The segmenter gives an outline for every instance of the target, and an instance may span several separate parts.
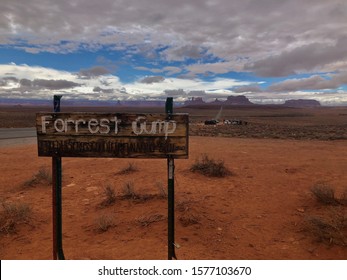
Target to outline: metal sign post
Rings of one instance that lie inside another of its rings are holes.
[[[175,224],[174,203],[174,171],[175,167],[174,163],[174,159],[172,156],[168,156],[167,160],[168,170],[168,260],[177,259],[175,252]],[[166,101],[166,105],[165,107],[167,116],[167,120],[170,120],[171,116],[173,112],[173,98],[169,97]]]
[[[62,162],[61,157],[57,156],[52,156],[52,173],[53,195],[52,194],[53,202],[52,200],[53,205],[53,260],[63,260],[65,259],[63,251],[62,238]],[[54,107],[54,112],[60,112],[60,103],[61,95],[54,95],[53,105]]]

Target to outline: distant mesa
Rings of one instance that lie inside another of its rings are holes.
[[[319,101],[312,99],[291,99],[293,100],[289,100],[285,101],[284,106],[289,107],[305,108],[310,107],[320,107],[321,105]]]
[[[253,105],[253,103],[249,101],[249,100],[246,96],[240,95],[238,96],[228,96],[226,101],[223,101],[217,99],[217,97],[214,101],[207,103],[200,97],[192,97],[192,99],[185,102],[184,105],[186,106],[190,106],[209,105],[220,105],[218,106],[225,105]]]
[[[224,104],[224,102],[220,100],[219,101],[217,97],[213,102],[212,102],[208,104],[215,105],[219,105],[219,106]]]
[[[194,97],[184,102],[175,102],[176,106],[193,107],[199,107],[203,108],[211,106],[211,107],[232,106],[259,106],[266,105],[283,107],[302,108],[320,107],[321,105],[319,101],[312,99],[294,99],[288,100],[281,104],[253,104],[245,95],[238,95],[236,96],[228,96],[226,100],[220,100],[217,98],[211,102],[205,102],[202,97]],[[62,106],[101,106],[105,107],[109,106],[114,107],[165,107],[165,101],[161,100],[110,100],[106,101],[98,100],[74,99],[66,99],[62,98]],[[51,100],[43,99],[9,99],[0,99],[0,106],[15,106],[19,108],[22,106],[51,106]]]
[[[191,100],[189,100],[185,101],[184,105],[187,106],[193,106],[206,105],[206,102],[203,101],[202,97],[192,97]]]
[[[128,100],[120,101],[118,100],[115,105],[115,106],[132,107],[164,107],[165,105],[165,101],[146,100]]]
[[[225,100],[224,104],[229,105],[253,105],[253,104],[247,97],[242,95],[237,95],[239,96],[228,96],[226,102]]]

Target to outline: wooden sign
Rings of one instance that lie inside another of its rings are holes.
[[[38,146],[38,156],[45,156],[72,157],[100,157],[123,158],[164,158],[171,156],[174,158],[188,158],[188,114],[173,114],[168,117],[164,114],[132,114],[110,113],[38,113],[36,116],[36,122]]]

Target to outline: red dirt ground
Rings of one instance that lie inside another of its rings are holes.
[[[347,178],[347,150],[345,141],[282,140],[221,138],[192,136],[190,140],[190,158],[186,160],[176,160],[175,186],[176,196],[176,241],[181,247],[175,251],[179,259],[347,259],[347,247],[318,241],[315,235],[304,227],[308,218],[314,216],[327,216],[339,211],[346,215],[346,207],[321,205],[313,198],[310,188],[319,181],[325,181],[335,189],[337,197],[345,190]],[[166,186],[166,161],[158,159],[152,160],[69,158],[63,158],[63,241],[65,257],[69,259],[167,259],[167,201],[158,196],[158,185]],[[51,187],[48,183],[29,187],[22,186],[43,166],[51,169],[51,158],[38,158],[36,144],[5,147],[0,147],[0,196],[2,201],[26,203],[32,207],[32,214],[28,223],[18,225],[17,232],[12,234],[0,233],[0,259],[52,259]],[[225,165],[235,174],[224,178],[213,178],[190,172],[189,169],[197,157],[204,153],[217,160],[224,160]],[[123,186],[127,182],[132,182],[139,197],[152,194],[148,199],[129,200],[121,198]],[[100,204],[104,198],[104,187],[111,185],[116,189],[117,197],[114,205],[102,208]],[[103,214],[112,217],[114,225],[105,232],[98,231],[97,221]],[[125,175],[116,174],[130,162],[134,163],[139,171]]]

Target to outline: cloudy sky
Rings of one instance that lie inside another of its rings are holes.
[[[324,105],[347,105],[347,0],[132,0],[0,0],[0,102],[10,98],[51,99],[53,94],[63,94],[66,99],[113,100],[132,100],[136,99],[161,100],[172,95],[178,102],[198,95],[207,101],[217,98],[223,99],[230,95],[245,95],[254,103],[281,103],[289,99],[307,98],[319,100]]]

